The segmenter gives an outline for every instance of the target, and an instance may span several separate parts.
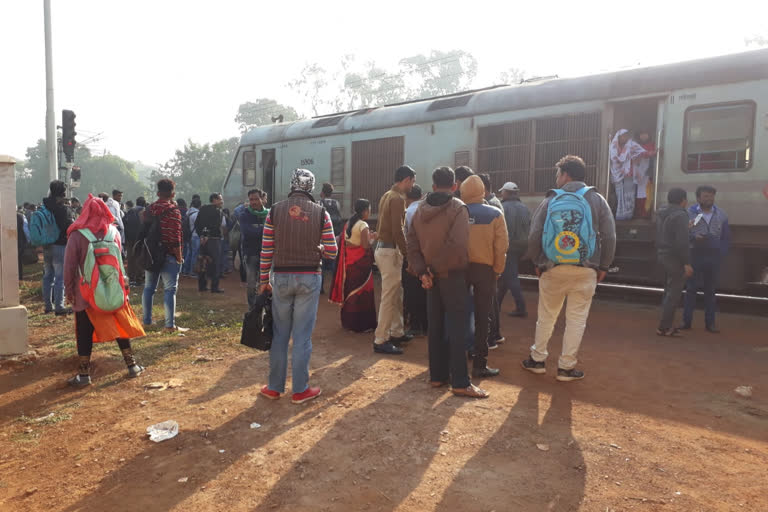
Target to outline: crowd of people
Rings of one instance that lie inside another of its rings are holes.
[[[501,304],[509,290],[515,302],[514,318],[529,316],[519,277],[520,261],[531,260],[540,283],[534,343],[521,367],[535,374],[545,374],[549,340],[565,303],[566,326],[555,378],[561,382],[582,379],[585,373],[577,368],[578,354],[596,287],[606,276],[617,247],[614,215],[605,198],[586,182],[586,164],[579,156],[567,155],[554,168],[556,184],[532,214],[520,199],[519,186],[507,181],[494,195],[489,174],[476,174],[470,167],[439,167],[432,172],[430,193],[416,183],[417,172],[406,164],[395,171],[392,187],[379,198],[375,230],[368,222],[372,212],[370,199],[357,198],[352,217],[344,221],[331,183],[323,183],[319,200],[314,199],[315,177],[308,169],[295,169],[288,198],[269,207],[267,193],[255,187],[230,215],[219,193],[211,193],[205,206],[197,194],[189,202],[175,196],[175,183],[168,178],[157,182],[157,200],[149,205],[144,196],[123,204],[121,191],[89,197],[84,204],[67,196],[64,182],[53,181],[40,209],[25,204],[18,214],[19,239],[43,245],[43,295],[46,312],[62,316],[74,313],[79,365],[71,386],[90,385],[90,358],[93,342],[117,340],[132,378],[144,371],[133,355],[129,339],[143,335],[152,322],[153,297],[161,279],[164,291],[164,329],[175,333],[188,330],[176,324],[176,293],[180,276],[196,278],[199,292],[224,293],[219,280],[238,263],[248,306],[253,307],[261,294],[272,294],[273,333],[268,383],[260,390],[263,396],[277,400],[285,391],[289,342],[292,338],[292,401],[297,404],[317,397],[321,391],[309,383],[311,340],[326,275],[330,275],[329,300],[340,307],[341,326],[350,331],[373,334],[373,353],[399,356],[415,337],[426,336],[431,387],[449,386],[455,395],[482,399],[489,395],[472,381],[495,377],[501,372],[489,364],[489,353],[506,340],[500,329]],[[698,285],[704,285],[706,330],[716,332],[714,291],[720,262],[727,252],[730,239],[727,216],[714,205],[715,188],[703,185],[696,190],[697,203],[688,208],[685,190],[671,189],[667,206],[657,213],[657,249],[667,277],[658,336],[676,336],[691,326]],[[637,158],[650,158],[655,148],[630,141],[622,129],[615,137],[617,163],[634,170]],[[142,286],[143,319],[138,320],[128,302],[128,286]],[[674,312],[685,286],[686,292],[682,327],[674,327]],[[377,309],[374,292],[374,266],[381,276],[381,298]],[[98,273],[114,267],[115,280],[98,281]],[[643,198],[633,197],[633,208],[645,209]],[[620,211],[627,211],[628,194],[619,203]]]

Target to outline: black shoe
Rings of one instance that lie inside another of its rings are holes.
[[[131,378],[135,378],[142,374],[145,370],[146,369],[142,366],[137,364],[134,364],[134,365],[128,368],[128,377]]]
[[[538,362],[532,359],[533,358],[529,358],[521,362],[523,368],[533,373],[538,374],[542,374],[546,373],[545,362]]]
[[[584,378],[584,374],[582,371],[575,369],[565,370],[559,368],[557,373],[556,380],[561,381],[568,381],[579,380]]]
[[[388,342],[396,346],[410,342],[413,338],[413,336],[409,334],[404,334],[403,336],[397,337],[391,337]]]
[[[472,378],[486,378],[498,376],[501,370],[497,369],[490,368],[486,366],[485,368],[473,368],[472,373]]]
[[[373,347],[375,353],[389,354],[392,355],[399,355],[403,354],[403,350],[390,342],[384,342],[386,343],[378,344],[374,343]]]
[[[521,318],[527,318],[528,314],[527,311],[513,311],[515,312],[510,312],[509,311],[508,316],[512,317]]]
[[[91,377],[88,375],[82,375],[78,374],[71,378],[67,381],[69,385],[76,388],[80,388],[85,387],[91,385]]]
[[[222,294],[226,292],[222,289],[211,289],[211,293],[213,293]]]
[[[207,292],[210,290],[207,287],[205,288],[199,288],[198,291],[202,293],[203,292]]]
[[[683,324],[676,329],[681,330],[691,330],[691,328],[692,328],[690,324]]]
[[[488,343],[488,349],[490,350],[494,350],[498,348],[499,346],[498,341],[496,340],[488,340],[487,345]]]
[[[44,314],[49,314],[53,312],[53,309],[45,309],[44,312]]]
[[[72,314],[73,312],[72,308],[66,308],[62,310],[55,311],[55,315],[58,316],[66,316]]]
[[[720,333],[720,331],[717,327],[713,326],[709,326],[705,328],[707,332],[715,334]]]

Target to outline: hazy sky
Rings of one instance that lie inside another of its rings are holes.
[[[605,2],[558,0],[524,2],[502,1],[431,2],[415,0],[362,1],[172,0],[52,0],[54,77],[57,124],[63,107],[76,111],[78,140],[103,131],[103,137],[92,148],[151,164],[167,160],[189,138],[202,143],[239,135],[234,118],[240,103],[264,96],[290,103],[295,99],[285,86],[308,61],[334,66],[343,54],[354,53],[358,59],[392,64],[402,57],[435,50],[464,49],[479,59],[477,86],[489,85],[499,71],[515,66],[529,75],[574,75],[744,51],[746,37],[758,34],[768,36],[768,0]],[[45,136],[45,73],[42,0],[0,0],[3,36],[2,61],[6,70],[0,88],[0,152],[23,158],[26,147]]]

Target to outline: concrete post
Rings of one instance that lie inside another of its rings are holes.
[[[28,348],[27,317],[27,309],[19,303],[18,272],[18,255],[16,213],[15,160],[11,157],[4,155],[0,155],[0,355],[17,354],[27,352]]]

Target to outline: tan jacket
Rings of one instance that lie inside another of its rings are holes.
[[[467,205],[469,216],[469,262],[491,266],[496,274],[501,274],[504,270],[508,245],[508,233],[503,213],[497,208],[484,203],[485,188],[480,176],[471,176],[460,186],[461,198]]]
[[[405,198],[394,185],[388,192],[382,196],[379,203],[377,229],[378,233],[378,241],[394,245],[405,257],[406,253],[406,242],[403,228],[405,219]]]

